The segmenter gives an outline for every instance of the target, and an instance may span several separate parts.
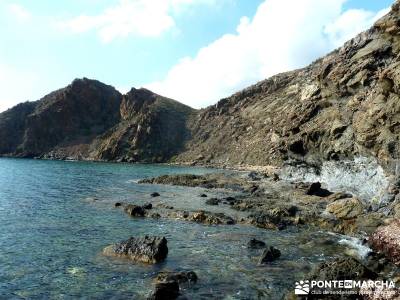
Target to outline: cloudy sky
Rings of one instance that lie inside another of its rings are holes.
[[[276,73],[304,66],[339,46],[359,32],[365,30],[390,7],[392,0],[70,0],[0,0],[0,112],[20,102],[37,100],[51,91],[69,84],[74,78],[85,77],[96,79],[112,85],[124,93],[132,87],[144,87],[197,108],[212,104],[240,89]]]

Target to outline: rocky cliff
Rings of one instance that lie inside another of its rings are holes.
[[[340,48],[303,69],[277,75],[218,102],[216,105],[201,111],[191,126],[193,137],[187,146],[187,151],[178,156],[178,161],[196,161],[200,163],[207,163],[227,165],[249,164],[254,165],[279,164],[290,159],[298,159],[318,163],[325,160],[338,160],[360,156],[376,156],[383,165],[399,157],[400,109],[400,63],[399,59],[400,47],[400,2],[396,2],[389,14],[381,19],[369,30],[360,34]]]
[[[157,162],[166,161],[179,152],[184,142],[189,135],[186,126],[187,118],[195,111],[191,108],[172,100],[162,97],[144,89],[137,90],[133,88],[127,95],[122,95],[112,87],[97,81],[84,78],[75,80],[67,87],[54,92],[35,102],[26,102],[6,111],[0,115],[0,154],[4,156],[45,158],[50,159],[73,159],[141,162]]]
[[[360,34],[342,47],[302,69],[277,75],[219,101],[216,105],[197,111],[175,101],[162,97],[144,89],[133,89],[124,96],[110,86],[88,79],[76,80],[68,87],[55,92],[34,103],[26,103],[0,114],[0,155],[53,158],[68,158],[138,162],[164,162],[171,161],[181,163],[221,165],[279,165],[290,160],[305,161],[318,165],[325,161],[336,161],[361,156],[377,158],[381,165],[388,166],[399,156],[400,110],[400,2],[397,0],[389,14],[381,19],[369,30]]]

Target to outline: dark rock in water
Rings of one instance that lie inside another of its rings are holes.
[[[116,207],[121,207],[122,205],[122,203],[121,202],[117,202],[113,205]]]
[[[160,193],[154,192],[149,196],[154,197],[158,197],[161,195],[159,194]]]
[[[277,249],[272,246],[271,246],[264,251],[260,259],[259,263],[262,264],[266,264],[274,261],[278,259],[281,255],[281,254],[280,250]]]
[[[207,202],[204,202],[208,205],[218,205],[220,201],[220,200],[216,198],[211,198],[205,201]]]
[[[253,249],[258,249],[265,248],[266,246],[266,244],[264,242],[253,238],[253,239],[250,240],[247,245],[249,249],[250,248]]]
[[[226,215],[222,213],[214,213],[203,211],[199,211],[197,212],[196,212],[191,215],[189,220],[199,223],[207,224],[208,225],[217,225],[222,224],[231,225],[235,224],[235,220],[229,216]]]
[[[155,279],[156,282],[177,281],[179,284],[188,282],[189,283],[196,283],[198,279],[198,277],[196,273],[192,271],[184,272],[172,272],[165,271],[158,273]]]
[[[148,300],[173,300],[178,298],[180,294],[179,289],[179,283],[176,281],[169,281],[165,282],[160,282],[155,284],[153,293],[148,298]]]
[[[209,197],[205,194],[200,194],[200,197],[204,198]]]
[[[332,193],[329,191],[325,189],[321,188],[321,183],[319,182],[315,182],[311,184],[306,193],[308,194],[306,195],[310,195],[322,197],[327,197],[331,195]]]
[[[274,173],[272,177],[272,180],[275,181],[279,181],[280,179],[279,175],[275,173]]]
[[[154,280],[154,291],[148,299],[151,300],[166,300],[177,299],[180,295],[179,291],[181,284],[194,284],[197,282],[198,278],[195,272],[191,271],[185,272],[172,272],[164,271],[157,274],[156,278]]]
[[[377,274],[367,268],[362,264],[354,258],[347,257],[345,258],[338,258],[327,262],[323,262],[314,269],[310,275],[311,279],[320,280],[352,280],[373,279],[377,278]]]
[[[369,242],[372,248],[376,251],[382,253],[387,257],[395,264],[400,267],[400,220],[396,220],[386,226],[381,226],[373,233],[369,239]]]
[[[153,205],[150,203],[146,203],[148,204],[144,204],[143,207],[142,205],[143,209],[149,210],[153,208]]]
[[[164,261],[168,254],[167,241],[165,237],[154,237],[144,236],[146,237],[136,238],[132,237],[125,241],[104,248],[103,253],[108,256],[111,256],[127,258],[135,262],[140,262],[144,263],[153,264],[158,263]]]
[[[143,217],[145,215],[145,211],[143,207],[131,204],[129,204],[125,206],[124,211],[131,216],[138,217]]]
[[[259,173],[253,171],[249,173],[248,176],[251,180],[256,181],[260,181],[261,179],[261,177]]]

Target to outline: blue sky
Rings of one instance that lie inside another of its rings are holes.
[[[24,100],[36,100],[53,90],[65,86],[75,78],[84,76],[97,79],[114,86],[125,93],[129,88],[143,86],[196,107],[204,107],[246,86],[276,73],[304,66],[316,58],[332,50],[357,33],[367,28],[391,5],[392,1],[378,0],[158,0],[0,0],[0,91],[0,112]]]

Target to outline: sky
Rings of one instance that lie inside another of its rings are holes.
[[[360,32],[369,28],[378,18],[386,13],[393,1],[389,0],[56,0],[0,0],[0,112],[21,102],[37,100],[54,90],[68,85],[73,79],[85,77],[99,80],[113,86],[124,94],[131,88],[145,87],[157,93],[177,100],[196,108],[207,107],[239,90],[275,74],[304,66],[335,49]]]

